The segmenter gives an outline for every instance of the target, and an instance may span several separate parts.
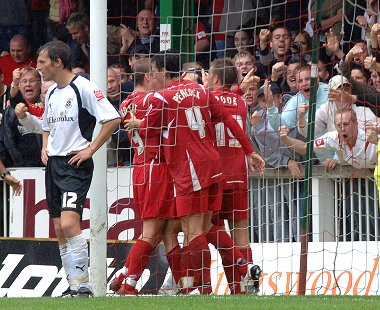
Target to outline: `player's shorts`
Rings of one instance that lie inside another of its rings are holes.
[[[80,217],[82,218],[83,209],[87,193],[90,187],[93,173],[94,166],[92,158],[89,159],[81,163],[79,167],[67,163],[72,156],[54,156],[49,158],[45,172],[46,196],[50,217],[55,218],[60,217],[62,211],[73,211],[79,213]]]
[[[134,201],[140,212],[140,219],[155,218],[171,219],[177,217],[176,216],[173,181],[168,172],[167,165],[164,163],[157,163],[154,159],[151,162],[144,165],[140,165],[134,166],[132,179],[133,185]]]
[[[215,212],[221,210],[222,190],[222,184],[216,183],[208,187],[195,192],[192,192],[186,195],[176,197],[176,208],[178,217],[183,217],[196,214],[206,213],[210,211]]]
[[[220,221],[226,220],[224,219],[231,220],[236,220],[245,219],[249,218],[248,199],[248,191],[240,189],[238,190],[223,190],[222,199],[222,205],[221,210],[213,215],[213,223],[217,224],[217,225],[222,223]]]

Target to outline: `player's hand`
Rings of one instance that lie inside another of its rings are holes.
[[[260,83],[260,77],[254,75],[256,69],[255,67],[251,69],[243,79],[240,85],[241,90],[245,93],[252,87],[254,83]]]
[[[331,170],[335,169],[336,165],[337,167],[337,163],[334,159],[330,158],[326,158],[326,159],[323,163],[323,165],[328,169],[326,170]]]
[[[80,164],[92,157],[92,156],[94,153],[90,147],[89,147],[77,152],[72,152],[67,155],[73,155],[68,162],[68,164],[72,165],[76,165],[78,168],[80,165]]]
[[[48,152],[46,148],[43,148],[41,151],[41,159],[44,165],[47,166],[48,158]]]
[[[27,108],[26,104],[22,103],[18,103],[15,108],[15,113],[18,119],[23,119],[27,116],[26,112],[28,112],[28,108]]]
[[[4,177],[4,181],[12,187],[12,195],[19,196],[21,193],[22,189],[22,185],[20,181],[13,176],[8,174]]]
[[[134,113],[133,112],[129,112],[130,117],[124,120],[124,128],[128,131],[132,131],[133,129],[140,128],[140,125],[142,121],[141,119],[137,119]]]
[[[292,159],[289,159],[288,162],[288,168],[294,178],[298,179],[302,179],[303,177],[303,175],[302,170],[300,166],[297,162]]]
[[[265,168],[265,163],[261,156],[259,154],[255,153],[252,153],[248,155],[248,164],[251,170],[259,172],[260,175],[263,175]]]

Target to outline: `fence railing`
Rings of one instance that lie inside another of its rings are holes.
[[[323,166],[317,166],[313,168],[312,189],[312,203],[309,220],[309,240],[317,242],[326,241],[379,241],[379,229],[377,189],[373,177],[373,170],[365,169],[358,170],[348,166],[341,166],[332,171],[327,171]],[[291,242],[300,241],[300,232],[303,210],[306,204],[302,198],[304,182],[293,178],[286,169],[267,169],[263,177],[254,174],[250,175],[250,183],[249,200],[251,208],[251,234],[252,242]]]

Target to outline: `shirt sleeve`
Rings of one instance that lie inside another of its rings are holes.
[[[328,118],[334,116],[328,114],[328,103],[327,103],[323,105],[316,111],[315,122],[315,130],[314,135],[318,135],[318,134],[322,133],[327,130],[327,122]],[[306,133],[307,135],[307,130]]]
[[[281,114],[279,113],[278,108],[274,106],[270,108],[267,109],[267,111],[269,122],[272,128],[276,131],[278,130],[280,126],[285,126],[288,128],[296,128],[298,123],[297,120],[298,96],[293,96],[287,103],[284,108]]]
[[[98,122],[102,124],[115,119],[120,118],[120,115],[108,100],[103,94],[101,90],[93,83],[90,81],[88,81],[88,87],[83,87],[82,92],[82,96],[83,100],[82,103],[84,108],[88,110],[90,114],[94,116]]]
[[[207,31],[207,30],[204,24],[200,21],[194,23],[195,42],[198,42],[204,40],[208,40]]]
[[[260,50],[259,53],[259,57],[260,61],[264,66],[268,66],[271,62],[272,58],[271,56],[271,52],[269,48],[268,47],[263,50]]]
[[[29,130],[34,133],[42,134],[43,132],[42,128],[43,120],[27,112],[26,114],[27,114],[25,118],[21,119],[19,119],[19,121],[21,124],[22,125]]]
[[[340,150],[338,133],[337,131],[333,131],[325,134],[319,138],[315,139],[314,144],[314,149],[316,153],[321,153],[326,150],[331,150],[338,151]]]

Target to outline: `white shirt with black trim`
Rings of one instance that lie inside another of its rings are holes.
[[[79,151],[88,147],[91,143],[96,121],[102,124],[120,117],[118,113],[112,105],[95,84],[81,76],[76,76],[65,88],[58,88],[56,84],[50,87],[46,95],[45,110],[43,117],[42,131],[49,132],[48,145],[47,147],[49,156],[65,156],[74,151]]]

